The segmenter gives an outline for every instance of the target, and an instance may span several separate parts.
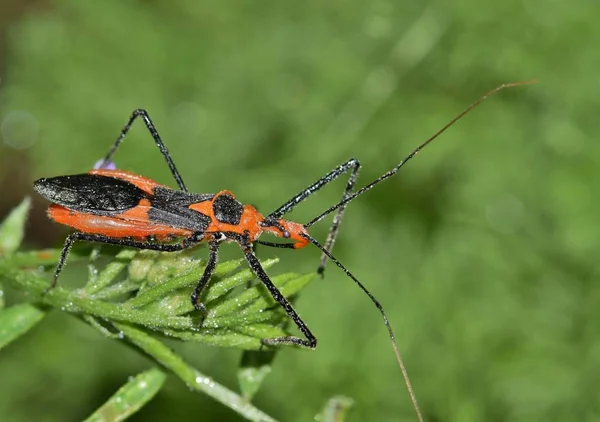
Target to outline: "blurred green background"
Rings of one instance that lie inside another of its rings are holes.
[[[30,182],[39,177],[84,172],[105,153],[134,108],[148,108],[189,188],[200,193],[229,189],[267,213],[338,164],[354,156],[362,161],[361,184],[379,176],[484,92],[504,82],[540,78],[540,84],[507,90],[487,101],[417,157],[401,174],[350,204],[334,253],[379,297],[391,319],[424,415],[428,421],[579,421],[600,419],[600,319],[597,257],[600,160],[598,137],[600,46],[599,6],[594,1],[556,2],[534,0],[479,3],[473,0],[416,2],[408,1],[255,2],[147,1],[5,0],[0,7],[0,217],[32,191]],[[350,421],[415,420],[378,311],[340,271],[330,265],[324,279],[315,281],[303,293],[297,308],[321,342],[315,352],[287,349],[278,354],[273,370],[255,400],[258,407],[282,421],[309,421],[329,396],[342,393],[357,400]],[[73,421],[85,418],[128,378],[151,364],[144,357],[57,310],[32,332],[0,354],[0,419],[4,421]],[[163,392],[132,420],[233,421],[240,419],[224,406],[189,390],[172,376]],[[166,166],[142,125],[138,123],[116,157],[119,166],[174,186]],[[240,352],[185,344],[173,345],[203,372],[233,388]],[[68,231],[47,221],[44,201],[36,196],[27,233],[28,248],[59,246]],[[319,259],[318,250],[287,251],[262,248],[259,255],[283,259],[271,272],[315,270]],[[340,181],[297,209],[290,217],[303,223],[339,199],[344,182]],[[324,241],[327,222],[313,227],[312,234]],[[85,265],[74,265],[67,272],[84,274]],[[233,245],[226,255],[240,256]]]

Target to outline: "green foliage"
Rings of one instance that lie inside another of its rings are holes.
[[[341,396],[335,396],[328,400],[324,407],[322,412],[315,419],[319,422],[341,422],[345,421],[349,410],[354,404],[353,400],[347,397]]]
[[[22,166],[34,178],[84,172],[103,155],[134,108],[148,108],[190,190],[202,192],[234,191],[240,200],[268,213],[333,167],[355,155],[363,164],[358,185],[378,177],[482,93],[504,82],[539,78],[540,84],[505,91],[485,102],[419,155],[401,173],[349,205],[334,252],[381,301],[389,315],[427,421],[543,421],[596,420],[600,411],[595,374],[599,372],[600,300],[597,277],[600,146],[597,91],[600,35],[596,2],[434,0],[430,1],[206,2],[191,0],[144,2],[58,0],[40,10],[30,9],[8,30],[0,96],[3,141],[6,146],[6,123],[25,110],[37,124],[37,134]],[[330,265],[324,278],[304,289],[296,307],[320,341],[316,352],[280,351],[271,372],[253,399],[257,407],[283,421],[309,421],[328,396],[343,395],[356,400],[347,421],[415,420],[378,312],[344,275]],[[136,353],[98,336],[88,325],[54,312],[26,335],[1,350],[0,413],[15,421],[84,419],[121,385],[125,376],[142,372],[148,364]],[[234,420],[237,416],[212,400],[170,383],[137,415],[138,420]],[[138,123],[115,158],[119,166],[172,185],[169,172],[145,130]],[[229,386],[235,385],[240,352],[185,341],[176,352],[196,368]],[[264,261],[278,254],[282,261],[269,272],[312,272],[320,260],[318,250],[276,251],[263,248],[258,253]],[[338,182],[298,208],[290,217],[304,223],[339,199],[345,181]],[[36,198],[28,234],[30,244],[50,246],[50,224],[40,216],[44,205]],[[65,271],[65,285],[82,286],[86,265],[72,261]],[[325,222],[310,229],[315,239],[326,239]],[[21,299],[5,286],[8,308]],[[24,157],[3,147],[1,158]],[[122,283],[113,294],[125,294],[131,286]],[[26,194],[13,192],[11,208]],[[11,182],[16,176],[9,171],[0,177]],[[31,257],[18,255],[23,269]]]
[[[20,242],[13,243],[10,248],[12,254],[0,259],[0,280],[42,303],[80,316],[107,337],[126,340],[178,376],[192,389],[205,393],[249,420],[271,422],[276,421],[249,403],[249,399],[258,389],[268,370],[264,369],[251,382],[246,379],[242,386],[243,397],[217,383],[188,364],[161,341],[155,338],[157,334],[174,338],[222,347],[265,350],[260,340],[288,335],[282,328],[285,315],[271,297],[267,297],[261,285],[249,286],[253,278],[248,269],[231,275],[239,265],[240,261],[231,261],[218,265],[213,276],[213,282],[202,300],[208,310],[201,323],[188,298],[204,269],[200,261],[187,257],[188,253],[162,254],[124,250],[99,274],[91,270],[92,276],[84,288],[72,292],[59,287],[47,291],[48,281],[38,275],[19,268],[23,261],[15,251]],[[88,421],[122,421],[137,411],[159,391],[166,375],[155,368],[139,375],[123,387],[90,417]],[[0,311],[0,349],[25,333],[43,319],[45,311],[24,302]],[[298,276],[291,273],[272,278],[273,282],[285,297],[296,295],[315,275]],[[1,227],[4,235],[11,240],[19,238],[13,233],[22,233],[29,205],[27,200],[13,212]],[[129,278],[113,283],[129,260]],[[273,349],[266,352],[265,363],[273,361],[274,353]],[[277,260],[263,262],[264,269],[271,267]],[[30,265],[35,263],[36,255],[29,253]],[[43,261],[47,252],[36,254]],[[235,289],[243,286],[247,287],[242,293]],[[139,293],[131,298],[133,292]]]
[[[122,387],[101,407],[88,418],[84,422],[110,422],[123,421],[133,414],[159,391],[167,377],[163,372],[156,368],[152,368],[132,378]]]
[[[30,206],[31,201],[28,197],[16,208],[10,213],[0,226],[0,257],[4,255],[8,255],[15,252],[23,240],[26,219]]]
[[[19,304],[0,311],[0,349],[25,333],[39,322],[44,317],[44,313],[35,307],[28,304]]]

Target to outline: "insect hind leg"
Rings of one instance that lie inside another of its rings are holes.
[[[63,246],[60,256],[59,261],[55,269],[51,285],[44,290],[43,295],[45,295],[51,290],[55,288],[57,284],[58,278],[63,268],[67,258],[75,241],[78,240],[78,235],[82,233],[73,233],[67,237]]]
[[[143,109],[135,109],[129,119],[123,128],[120,134],[101,163],[100,168],[112,159],[112,157],[127,135],[133,123],[138,117],[142,118],[147,128],[164,158],[180,190],[187,192],[187,189],[167,149],[149,115],[147,111]]]

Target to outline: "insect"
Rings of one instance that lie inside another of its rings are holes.
[[[183,180],[146,110],[135,110],[102,162],[109,163],[136,119],[142,119],[164,158],[178,186],[178,190],[167,187],[142,176],[122,170],[102,168],[83,174],[43,178],[34,182],[34,189],[52,203],[48,210],[49,218],[78,230],[67,237],[53,277],[51,288],[55,286],[74,242],[79,240],[166,252],[181,251],[207,241],[209,256],[206,267],[191,296],[191,301],[197,311],[207,312],[200,298],[217,264],[221,243],[233,242],[239,245],[250,268],[296,325],[304,337],[288,336],[261,340],[266,345],[290,344],[313,349],[317,344],[317,339],[289,302],[278,290],[262,267],[253,249],[255,243],[270,247],[299,249],[311,244],[323,252],[317,272],[323,274],[326,262],[330,260],[358,285],[377,307],[383,318],[415,409],[420,420],[420,412],[390,324],[381,304],[353,274],[331,254],[347,204],[380,183],[396,174],[402,166],[452,125],[489,96],[505,88],[532,83],[532,81],[502,84],[481,97],[413,151],[395,167],[362,188],[353,191],[361,164],[354,158],[338,166],[294,196],[270,214],[264,216],[253,206],[240,203],[231,192],[224,190],[215,194],[189,193]],[[282,217],[319,190],[346,173],[349,177],[340,201],[305,224],[286,220]],[[334,217],[324,246],[309,234],[307,229],[335,211]],[[265,232],[290,241],[279,243],[259,240],[260,235]]]

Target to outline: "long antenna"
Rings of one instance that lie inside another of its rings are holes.
[[[306,239],[321,250],[325,255],[349,277],[355,282],[358,286],[371,300],[380,312],[382,316],[390,338],[398,364],[400,368],[413,406],[417,415],[419,422],[423,422],[423,420],[413,388],[396,341],[395,336],[386,314],[381,304],[357,278],[339,261],[316,240],[306,233],[300,235]]]
[[[532,80],[502,84],[487,93],[474,102],[439,130],[432,136],[415,149],[395,167],[384,174],[372,182],[347,197],[318,216],[314,218],[304,225],[307,228],[318,222],[334,211],[348,203],[372,188],[379,183],[389,178],[397,173],[406,163],[420,152],[424,148],[443,133],[455,123],[489,97],[506,88],[532,84],[537,82],[536,78]]]

